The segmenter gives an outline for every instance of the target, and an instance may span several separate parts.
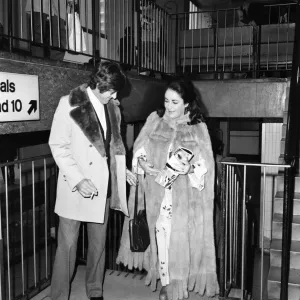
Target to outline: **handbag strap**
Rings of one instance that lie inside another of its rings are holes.
[[[136,219],[137,215],[138,199],[138,191],[139,185],[138,181],[136,181],[136,185],[135,196],[135,200],[134,215],[134,219]],[[136,177],[137,179],[137,176]]]
[[[137,183],[136,186],[135,195],[135,199],[134,214],[134,219],[136,219],[138,210],[138,196],[139,182],[136,174]],[[146,211],[145,191],[144,193],[144,191],[143,191],[144,203],[144,207]]]

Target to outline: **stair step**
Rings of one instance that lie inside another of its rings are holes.
[[[271,266],[278,267],[280,268],[282,259],[281,257],[282,255],[282,249],[281,251],[282,245],[282,241],[280,240],[275,240],[271,242],[270,257],[270,262]],[[296,242],[292,242],[291,246],[290,257],[290,268],[292,269],[296,269],[300,270],[300,241]]]
[[[280,298],[281,283],[277,281],[268,281],[268,299],[271,300],[279,300]],[[300,288],[300,286],[299,285],[289,284],[288,287],[288,299],[291,300],[299,300]]]
[[[277,214],[282,214],[283,212],[283,194],[282,192],[282,197],[277,197],[280,195],[276,194],[274,201],[274,213]],[[295,196],[294,194],[293,208],[293,212],[294,216],[300,216],[300,194],[298,193],[297,192]]]
[[[281,279],[281,268],[272,266],[269,271],[268,282],[268,299],[271,300],[280,299]],[[291,269],[289,273],[288,297],[289,300],[299,300],[300,290],[300,270]]]
[[[279,175],[281,176],[277,176],[277,190],[280,191],[284,191],[284,176],[282,175],[283,176]],[[295,178],[295,190],[294,188],[295,193],[300,193],[300,177],[298,174]]]
[[[283,198],[284,194],[284,192],[282,191],[277,191],[275,195],[275,198]],[[294,193],[294,199],[300,200],[300,193]]]
[[[272,239],[282,239],[282,222],[273,221]],[[300,224],[297,224],[293,223],[292,226],[292,240],[295,241],[300,241]]]
[[[271,281],[277,282],[281,282],[281,268],[271,266],[269,272],[268,280]],[[300,289],[300,270],[292,269],[290,269],[289,276],[289,284],[291,284],[298,285]]]
[[[278,222],[282,222],[283,220],[283,214],[279,214],[275,213],[273,215],[273,221]],[[294,213],[292,220],[292,223],[296,224],[300,224],[300,217],[299,215],[295,215]]]
[[[280,239],[273,239],[271,243],[271,249],[277,250],[281,250],[282,248],[282,240]],[[300,252],[300,241],[292,241],[291,246],[291,251],[296,252]]]

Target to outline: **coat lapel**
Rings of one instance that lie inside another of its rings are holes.
[[[90,101],[86,91],[87,85],[88,84],[84,84],[71,91],[69,99],[70,105],[75,108],[69,113],[72,118],[81,129],[90,142],[92,143],[101,155],[101,156],[105,157],[106,155],[103,136],[101,132],[100,125],[95,111],[91,102]],[[125,155],[125,150],[119,128],[120,128],[121,118],[120,114],[119,109],[111,100],[107,105],[111,128],[111,152],[116,155]]]
[[[124,146],[120,132],[121,116],[119,110],[119,109],[111,100],[107,105],[108,113],[111,126],[111,145],[113,145],[113,147],[111,147],[111,149],[115,155],[125,155],[125,150]]]
[[[71,109],[70,115],[77,124],[88,139],[95,147],[101,155],[101,156],[106,157],[106,152],[105,150],[103,137],[100,130],[100,125],[94,109],[89,99],[86,91],[87,85],[85,84],[71,91],[69,99],[71,107],[77,106],[72,110]]]

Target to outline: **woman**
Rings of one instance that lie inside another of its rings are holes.
[[[119,253],[117,260],[130,268],[134,267],[147,270],[146,284],[151,286],[152,290],[156,290],[157,279],[160,278],[162,285],[160,300],[188,298],[188,291],[194,291],[202,295],[213,296],[217,294],[219,290],[216,273],[215,252],[213,228],[214,174],[214,162],[210,138],[200,110],[199,100],[191,83],[180,80],[169,83],[165,93],[164,108],[150,115],[135,142],[134,149],[133,170],[139,174],[140,185],[145,191],[147,218],[150,234],[150,245],[144,253],[134,253],[130,251],[128,228],[129,219],[125,220]],[[194,155],[191,161],[183,159],[177,167],[179,175],[170,188],[165,188],[157,183],[156,177],[166,164],[167,160],[178,147],[184,147],[192,151]],[[133,217],[133,209],[135,188],[132,188],[129,200],[130,217]],[[143,194],[140,192],[139,203],[139,208],[144,205]],[[142,174],[147,174],[144,179]]]

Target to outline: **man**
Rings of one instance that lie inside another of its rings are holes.
[[[87,222],[88,242],[86,285],[87,296],[93,300],[103,300],[103,282],[105,262],[105,243],[109,206],[114,209],[121,210],[128,215],[125,189],[126,179],[131,184],[135,184],[135,176],[125,167],[125,150],[120,133],[120,110],[116,104],[117,93],[125,86],[126,78],[118,64],[106,61],[99,64],[91,76],[88,84],[84,84],[71,91],[69,95],[62,97],[55,113],[49,140],[49,144],[54,158],[60,170],[58,179],[55,211],[59,216],[58,243],[54,265],[51,287],[51,300],[69,299],[70,280],[74,271],[79,226],[81,222]]]

